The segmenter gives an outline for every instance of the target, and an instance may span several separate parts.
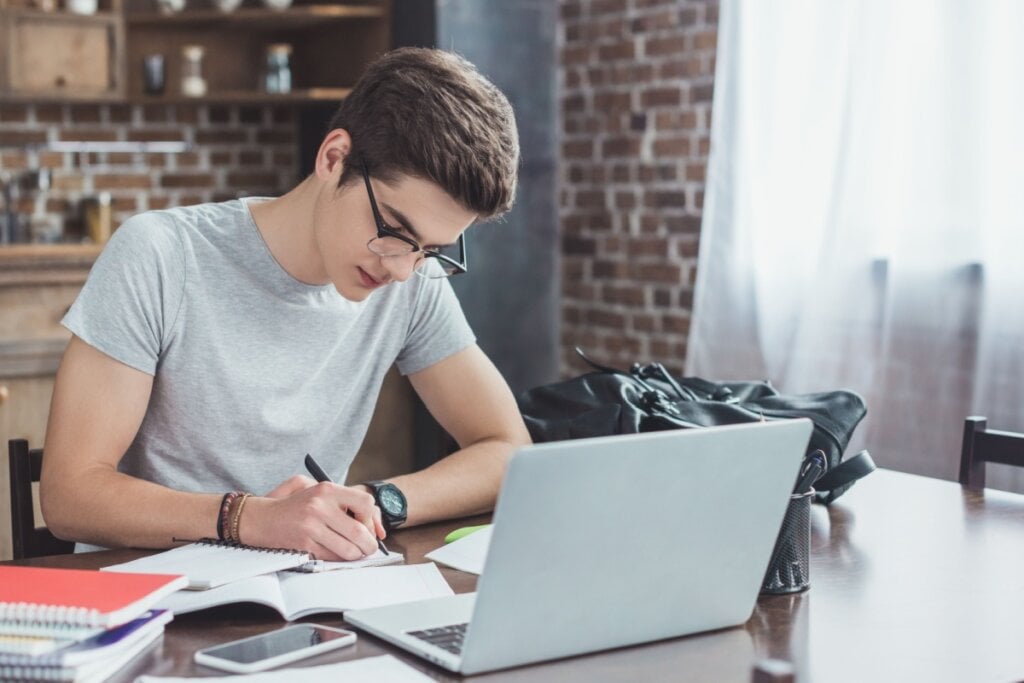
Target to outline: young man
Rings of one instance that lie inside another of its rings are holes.
[[[445,276],[465,269],[464,233],[474,222],[505,213],[514,199],[518,159],[517,134],[512,109],[503,95],[462,58],[435,50],[403,49],[388,53],[371,65],[335,115],[318,151],[313,174],[277,199],[235,201],[146,213],[130,219],[115,233],[63,323],[74,333],[57,375],[46,440],[40,499],[47,524],[57,536],[99,546],[169,547],[175,540],[222,536],[251,545],[307,549],[321,559],[355,559],[374,552],[389,528],[485,511],[492,508],[509,454],[530,440],[508,386],[476,344]],[[301,473],[305,453],[313,454],[334,481],[342,482],[365,433],[384,374],[395,361],[440,424],[456,439],[462,449],[423,471],[365,485],[318,484]]]

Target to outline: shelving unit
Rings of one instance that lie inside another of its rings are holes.
[[[390,48],[392,1],[299,4],[283,10],[271,10],[253,2],[228,13],[213,8],[206,0],[188,0],[193,8],[174,14],[158,13],[155,0],[100,0],[100,12],[88,16],[0,5],[0,100],[11,102],[61,102],[131,103],[301,104],[334,101],[344,98],[367,62]],[[262,83],[266,47],[274,42],[293,45],[291,63],[293,90],[287,94],[264,93]],[[201,99],[181,95],[181,48],[192,43],[205,47],[203,68],[209,91]],[[165,90],[160,96],[143,92],[142,59],[149,54],[163,54],[165,65]]]
[[[126,33],[127,97],[130,102],[207,102],[261,104],[336,101],[344,97],[368,61],[388,49],[391,43],[391,0],[381,0],[371,3],[320,3],[300,4],[279,11],[248,4],[229,13],[201,6],[174,14],[158,14],[152,0],[127,0],[125,11]],[[267,46],[274,43],[292,44],[291,64],[293,91],[285,96],[263,92],[262,83]],[[208,95],[198,99],[181,96],[181,49],[190,43],[204,47],[203,73],[208,85]],[[163,95],[146,95],[143,87],[142,60],[148,54],[163,54],[166,71],[166,87]]]

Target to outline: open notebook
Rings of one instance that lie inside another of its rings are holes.
[[[386,555],[379,551],[363,559],[349,562],[326,562],[312,559],[305,551],[281,549],[267,549],[228,543],[211,539],[205,539],[200,541],[125,563],[104,567],[101,571],[164,574],[181,574],[188,577],[188,588],[194,590],[204,590],[252,577],[292,569],[308,572],[348,569],[398,563],[405,559],[399,552]]]
[[[292,572],[281,572],[252,577],[205,591],[180,591],[167,597],[159,603],[159,607],[181,614],[233,603],[252,602],[274,608],[288,621],[312,614],[338,612],[453,595],[453,591],[432,562],[425,564],[379,567],[309,574]]]

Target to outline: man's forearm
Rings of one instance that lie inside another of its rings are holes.
[[[42,499],[44,518],[51,531],[60,538],[109,547],[167,548],[173,544],[173,539],[194,539],[216,536],[216,525],[221,499],[221,495],[180,492],[112,470],[99,468],[76,476],[74,480],[47,486]]]
[[[486,440],[469,446],[446,457],[422,471],[389,479],[402,490],[408,501],[408,517],[406,526],[459,517],[485,512],[493,508],[508,461],[516,446],[506,441]]]

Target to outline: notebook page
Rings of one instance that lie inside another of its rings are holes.
[[[452,595],[453,591],[433,563],[414,565],[398,565],[309,574],[286,572],[278,574],[284,603],[287,607],[286,618],[293,619],[320,612],[341,611],[366,608]]]
[[[179,591],[166,597],[158,603],[157,608],[170,610],[177,615],[223,605],[246,602],[255,602],[275,609],[284,616],[286,610],[284,600],[280,590],[277,574],[266,574],[230,583],[204,591]]]
[[[183,574],[188,577],[189,589],[207,589],[242,579],[301,566],[310,559],[306,552],[255,548],[243,546],[220,545],[215,542],[200,541],[125,563],[104,567],[101,571],[167,574]]]
[[[348,561],[337,561],[311,560],[293,571],[310,572],[317,572],[364,568],[364,567],[381,566],[393,564],[400,564],[404,562],[404,555],[393,551],[386,555],[378,549],[374,554],[358,560]]]

